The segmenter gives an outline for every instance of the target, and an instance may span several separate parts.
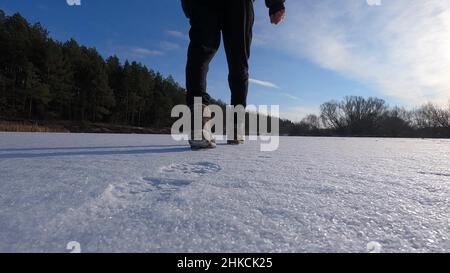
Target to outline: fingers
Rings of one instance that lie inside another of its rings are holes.
[[[285,10],[281,10],[279,11],[274,14],[270,16],[271,22],[271,23],[276,25],[283,21],[285,17]]]

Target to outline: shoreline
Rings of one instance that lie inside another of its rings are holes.
[[[144,127],[138,127],[125,125],[105,123],[80,122],[78,121],[44,121],[13,119],[0,119],[0,132],[24,132],[47,133],[93,133],[116,134],[170,134],[170,128],[157,129]]]
[[[79,133],[86,134],[138,134],[161,135],[171,135],[171,128],[166,128],[160,129],[105,123],[98,123],[74,121],[43,121],[20,119],[6,119],[2,118],[0,121],[0,133],[62,133],[75,134]],[[450,139],[450,137],[434,136],[394,136],[360,135],[362,136],[355,135],[321,134],[313,135],[292,135],[280,134],[280,137],[301,137],[324,138],[368,138],[391,139]]]

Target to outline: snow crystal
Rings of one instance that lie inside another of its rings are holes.
[[[16,133],[0,133],[0,252],[66,252],[75,249],[87,252],[450,252],[450,172],[450,141],[442,140],[330,138],[281,138],[279,151],[265,153],[260,151],[258,142],[250,142],[243,146],[220,145],[214,150],[192,152],[185,143],[174,142],[169,136],[155,135],[39,134]]]

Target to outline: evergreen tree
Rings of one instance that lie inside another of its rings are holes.
[[[175,81],[171,76],[165,77],[141,64],[127,60],[122,64],[117,56],[108,57],[105,61],[95,48],[88,48],[80,45],[73,39],[63,43],[51,39],[47,30],[38,23],[31,25],[19,14],[8,16],[0,9],[0,116],[10,118],[45,119],[60,119],[74,121],[106,122],[118,124],[160,128],[169,128],[174,120],[170,116],[173,106],[185,103],[186,92]],[[280,120],[281,135],[364,135],[422,137],[450,137],[450,107],[442,107],[432,104],[426,104],[415,110],[409,111],[398,108],[390,108],[382,99],[351,96],[339,101],[332,101],[322,104],[320,116],[310,115],[297,124],[287,120]],[[212,99],[212,103],[225,107],[223,102]]]
[[[124,88],[124,69],[120,62],[119,58],[117,56],[113,56],[108,58],[106,62],[106,66],[108,77],[109,86],[112,90],[116,103],[113,109],[112,108],[111,122],[118,123],[126,124],[125,116],[124,113],[126,108],[124,104],[125,99]]]
[[[72,90],[73,84],[73,74],[68,59],[64,56],[62,46],[60,43],[56,43],[49,40],[47,48],[47,57],[45,65],[46,69],[45,81],[49,84],[50,100],[48,112],[48,118],[54,118],[71,120],[72,116],[73,94]]]

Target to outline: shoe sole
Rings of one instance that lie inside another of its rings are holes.
[[[243,141],[234,140],[230,140],[226,142],[228,143],[226,144],[231,145],[242,145],[246,143]]]
[[[208,141],[204,140],[197,141],[193,140],[195,141],[189,141],[189,143],[191,147],[192,150],[199,150],[208,149],[212,149],[216,148],[217,145],[213,142]]]

